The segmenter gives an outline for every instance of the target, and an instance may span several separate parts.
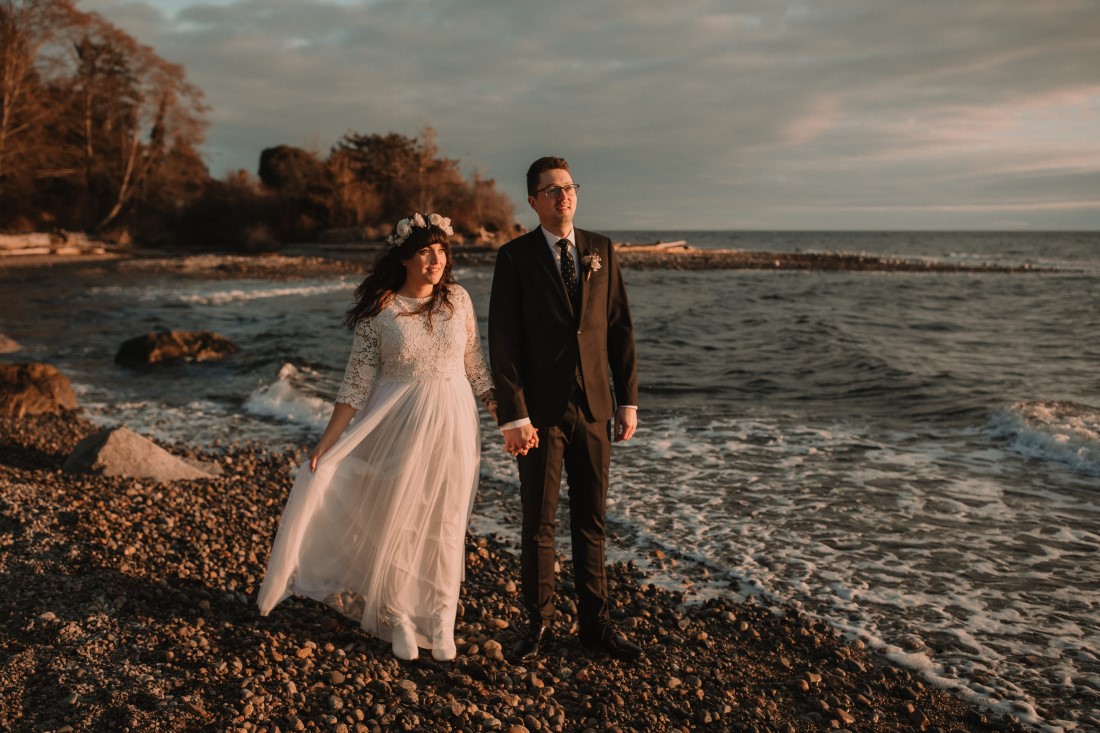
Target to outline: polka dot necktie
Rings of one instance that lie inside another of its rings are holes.
[[[561,252],[561,275],[567,289],[571,302],[577,303],[577,283],[575,263],[569,249],[570,242],[566,239],[561,239],[556,243]]]

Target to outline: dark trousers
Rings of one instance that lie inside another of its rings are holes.
[[[567,475],[575,587],[578,595],[578,620],[582,630],[596,631],[609,617],[604,545],[604,526],[611,446],[606,422],[590,422],[583,392],[577,389],[560,424],[539,430],[539,447],[518,458],[523,518],[521,542],[521,584],[524,604],[532,622],[550,623],[554,614],[555,527],[563,464]]]

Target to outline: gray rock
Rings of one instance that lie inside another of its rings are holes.
[[[173,455],[146,438],[124,427],[94,433],[80,442],[61,467],[68,472],[90,472],[110,476],[142,477],[164,482],[212,477],[211,473],[197,468]]]

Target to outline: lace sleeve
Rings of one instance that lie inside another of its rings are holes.
[[[481,341],[475,313],[473,309],[472,301],[467,293],[463,292],[464,309],[466,313],[466,321],[467,339],[464,357],[465,372],[475,394],[485,403],[495,402],[495,392],[492,380],[485,363],[481,346]]]
[[[379,338],[372,319],[366,318],[360,320],[356,326],[351,351],[343,380],[335,401],[350,405],[358,410],[365,404],[379,364]]]

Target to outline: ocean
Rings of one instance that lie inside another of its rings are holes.
[[[636,439],[614,449],[608,515],[616,559],[635,560],[655,580],[704,596],[722,593],[801,608],[928,679],[996,712],[1008,712],[1043,731],[1100,731],[1100,233],[818,232],[606,232],[621,242],[685,241],[696,247],[773,251],[852,252],[973,264],[1031,265],[1030,272],[626,271],[640,357],[640,428]],[[346,361],[351,334],[340,324],[357,279],[336,277],[283,282],[185,279],[106,272],[89,281],[40,274],[0,294],[0,329],[25,347],[3,359],[49,361],[69,376],[89,417],[102,424],[122,424],[150,436],[218,450],[241,442],[289,452],[307,447],[320,435]],[[242,348],[225,362],[130,371],[113,365],[121,341],[158,328],[217,330]],[[487,418],[483,423],[483,474],[504,488],[480,496],[472,529],[517,534],[516,472]],[[473,297],[484,332],[492,268],[469,267],[455,273]],[[676,565],[654,559],[656,549],[683,561]]]

